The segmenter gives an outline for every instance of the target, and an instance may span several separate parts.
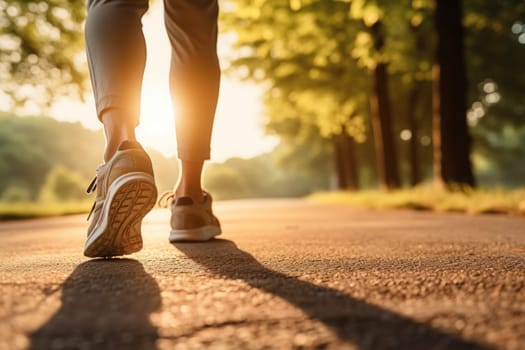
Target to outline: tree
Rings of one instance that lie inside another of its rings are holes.
[[[412,2],[412,8],[406,13],[406,21],[408,24],[408,30],[407,35],[411,40],[411,44],[404,47],[407,50],[400,52],[404,57],[403,75],[408,84],[407,93],[406,127],[410,132],[408,143],[409,148],[408,159],[410,167],[409,182],[412,187],[418,184],[423,180],[424,164],[424,160],[423,153],[421,149],[421,137],[426,129],[430,127],[431,104],[424,101],[431,93],[432,76],[431,71],[432,63],[433,43],[430,39],[432,31],[430,16],[430,4],[424,0],[419,2]]]
[[[349,136],[346,132],[343,132],[333,137],[334,147],[334,154],[335,168],[337,173],[338,187],[339,189],[348,190],[358,190],[359,186],[359,182],[355,146],[355,142],[353,138]]]
[[[22,105],[29,100],[42,106],[49,105],[54,99],[67,94],[83,98],[87,73],[85,67],[82,33],[82,27],[85,15],[85,0],[58,0],[38,1],[0,0],[0,89],[4,98],[8,99],[13,106]]]
[[[332,93],[309,91],[298,92],[297,90],[282,94],[282,89],[274,88],[265,97],[266,112],[269,118],[266,124],[266,132],[280,136],[281,140],[307,152],[295,152],[295,156],[303,158],[303,163],[318,163],[317,156],[333,158],[334,169],[337,181],[337,188],[344,190],[355,190],[359,188],[358,167],[358,160],[355,154],[355,144],[364,141],[365,127],[363,117],[350,110],[344,113],[344,104],[337,101]],[[334,118],[338,118],[339,125],[333,123]],[[327,152],[328,145],[332,145],[332,150]],[[312,147],[304,147],[309,144]]]
[[[466,119],[467,87],[467,79],[466,75],[462,2],[455,0],[435,0],[435,19],[437,43],[436,52],[436,62],[434,68],[434,114],[433,118],[434,130],[434,174],[436,182],[448,185],[461,185],[474,186],[475,182],[470,160],[471,142]]]
[[[525,3],[517,0],[504,0],[496,2],[488,2],[480,0],[464,2],[465,12],[464,22],[466,33],[465,43],[469,83],[467,118],[473,140],[473,163],[476,169],[477,180],[482,184],[496,184],[508,186],[517,186],[523,183],[523,175],[525,171],[525,163],[521,161],[525,155],[525,141],[523,136],[525,131],[525,104],[523,98],[525,87],[525,71],[520,68],[525,58],[524,44],[519,42],[524,32],[523,20],[518,20],[525,18]]]
[[[359,140],[363,137],[362,127],[369,112],[368,94],[369,80],[367,71],[360,67],[356,59],[349,56],[360,26],[358,22],[349,17],[349,3],[337,1],[268,1],[254,2],[243,0],[234,0],[223,13],[223,22],[226,28],[236,32],[237,38],[233,46],[243,53],[232,59],[230,63],[232,70],[256,81],[269,83],[265,101],[270,128],[291,119],[297,119],[299,127],[319,129],[319,136],[333,141],[333,147],[345,164],[338,162],[336,167],[341,186],[346,187],[345,178],[357,172],[346,172],[341,169],[357,169],[356,158],[352,156],[348,147],[341,148],[338,140],[350,141],[347,137]],[[357,179],[350,179],[351,183],[357,184]]]
[[[378,60],[375,64],[372,70],[373,90],[370,97],[371,120],[374,132],[374,137],[376,148],[377,167],[379,172],[381,184],[385,189],[392,189],[400,187],[400,182],[397,158],[396,144],[393,138],[392,121],[390,102],[388,64],[382,60]],[[382,22],[378,21],[372,25],[371,30],[374,40],[374,49],[380,52],[385,48]]]
[[[393,134],[393,125],[389,86],[389,65],[391,60],[386,43],[388,28],[385,30],[385,21],[387,27],[390,19],[386,19],[385,13],[394,18],[400,11],[394,11],[399,4],[393,6],[387,2],[376,0],[358,0],[350,2],[350,13],[351,17],[361,22],[362,27],[356,39],[356,47],[360,52],[358,58],[370,72],[371,86],[369,97],[370,103],[370,118],[373,131],[378,174],[381,186],[386,189],[400,188],[400,182],[397,157],[397,149]],[[365,39],[360,40],[359,36]]]

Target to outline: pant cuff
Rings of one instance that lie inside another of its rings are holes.
[[[134,107],[129,101],[124,101],[124,99],[118,95],[107,95],[98,99],[96,106],[97,114],[98,118],[102,123],[101,117],[104,112],[110,109],[118,109],[122,110],[125,116],[131,120],[137,127],[139,124],[139,116],[140,104],[135,103]]]

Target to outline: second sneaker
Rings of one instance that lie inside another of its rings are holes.
[[[222,233],[219,221],[212,212],[212,197],[206,192],[204,192],[204,202],[200,203],[196,203],[191,197],[181,197],[174,199],[171,203],[171,229],[169,239],[170,242],[191,241],[207,241]]]

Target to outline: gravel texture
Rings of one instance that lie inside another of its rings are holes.
[[[216,202],[216,212],[224,225],[222,238],[206,243],[168,244],[169,212],[157,209],[148,215],[143,226],[144,250],[127,258],[90,260],[81,256],[86,226],[84,216],[0,223],[0,349],[365,349],[525,349],[525,219],[503,216],[450,214],[404,211],[369,211],[285,199]]]

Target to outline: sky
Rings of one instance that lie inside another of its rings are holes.
[[[142,94],[141,123],[137,129],[137,138],[146,147],[153,148],[168,156],[176,155],[176,145],[173,115],[169,92],[168,78],[170,55],[169,43],[164,27],[162,1],[155,1],[143,19],[143,29],[147,44],[148,56],[144,78]],[[212,139],[212,161],[220,162],[232,157],[251,157],[270,150],[277,144],[277,138],[265,135],[262,126],[264,121],[263,108],[260,98],[262,94],[262,87],[253,84],[237,81],[223,75],[221,85]],[[51,115],[57,119],[68,121],[79,121],[87,128],[98,129],[102,127],[96,116],[92,94],[84,103],[68,99],[59,100],[52,108]],[[227,54],[230,49],[224,36],[219,36],[219,56]]]

